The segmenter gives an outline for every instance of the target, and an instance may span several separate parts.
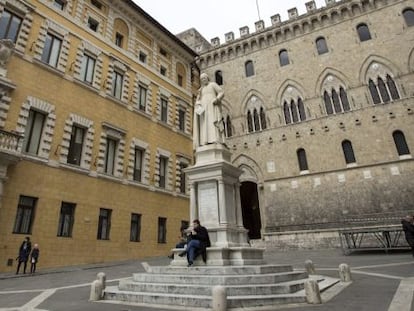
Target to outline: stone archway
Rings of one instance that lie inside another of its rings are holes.
[[[241,201],[241,205],[243,220],[243,224],[245,228],[249,231],[248,234],[249,239],[261,239],[261,221],[259,201],[258,197],[257,184],[254,182],[249,181],[245,181],[241,183],[240,192]]]

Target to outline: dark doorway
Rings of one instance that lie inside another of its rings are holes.
[[[261,239],[261,221],[259,204],[257,188],[257,184],[252,182],[242,182],[241,185],[240,191],[243,222],[244,227],[249,230],[248,235],[250,239]]]

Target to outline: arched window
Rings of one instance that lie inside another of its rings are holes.
[[[215,72],[215,82],[219,85],[223,85],[223,80],[222,71],[219,70]]]
[[[297,103],[294,99],[291,100],[289,105],[285,100],[283,107],[283,111],[285,119],[285,123],[287,124],[300,122],[306,120],[306,115],[304,105],[302,100],[300,97],[297,99]]]
[[[398,130],[393,132],[393,137],[397,150],[399,156],[408,155],[410,154],[410,152],[404,135],[402,131],[401,131]]]
[[[289,63],[289,58],[287,50],[282,50],[279,52],[279,56],[280,66],[284,66],[289,64],[290,62]]]
[[[336,91],[337,90],[332,89],[332,99],[335,112],[336,113],[340,113],[342,111],[340,102],[339,97]]]
[[[283,106],[285,121],[286,124],[290,124],[292,121],[291,122],[290,110],[289,106],[287,102],[284,102],[284,106]]]
[[[369,90],[371,94],[372,99],[374,104],[378,104],[382,102],[381,101],[378,91],[378,90],[375,84],[372,80],[373,79],[369,79]]]
[[[369,83],[368,87],[374,104],[384,103],[388,103],[392,100],[396,100],[400,99],[399,92],[395,83],[391,75],[387,74],[385,77],[377,76],[377,84],[374,83],[373,79],[369,79]]]
[[[333,109],[331,99],[327,91],[325,91],[324,94],[324,98],[325,108],[328,115],[333,114]]]
[[[299,121],[298,117],[298,113],[296,105],[294,101],[292,99],[291,104],[291,109],[292,121],[295,123]]]
[[[266,119],[265,112],[263,107],[261,107],[259,111],[255,107],[252,112],[249,110],[247,114],[248,131],[250,132],[264,130],[262,129],[266,129],[267,125],[266,124]]]
[[[365,24],[360,24],[357,26],[357,30],[359,37],[360,41],[367,41],[371,39],[371,37],[369,29],[367,25]]]
[[[266,129],[267,128],[266,119],[265,111],[264,110],[262,106],[260,109],[260,121],[262,129]]]
[[[382,100],[383,103],[389,102],[390,100],[390,96],[387,89],[385,84],[382,78],[380,77],[378,77],[378,87]]]
[[[407,26],[414,26],[414,10],[410,8],[403,10],[403,15]]]
[[[348,164],[355,163],[356,161],[353,149],[352,144],[349,140],[344,140],[342,143],[342,147],[345,159],[346,164]]]
[[[246,77],[249,77],[254,75],[254,69],[253,62],[250,60],[245,63],[245,71]]]
[[[225,133],[226,137],[231,137],[232,135],[232,126],[230,116],[227,116],[224,123],[225,129]]]
[[[259,118],[258,114],[257,109],[254,109],[253,113],[254,129],[255,131],[259,131],[260,129],[260,125]]]
[[[252,115],[250,111],[248,111],[247,116],[248,128],[248,132],[253,132],[253,124]]]
[[[394,101],[395,100],[400,98],[399,93],[396,86],[395,82],[393,80],[390,75],[387,74],[386,78],[386,82],[391,95],[391,97]]]
[[[344,112],[345,111],[349,111],[350,109],[350,107],[346,92],[341,86],[340,88],[340,97],[342,104]]]
[[[304,121],[305,119],[306,121],[306,115],[304,106],[303,102],[301,98],[299,98],[298,101],[298,107],[300,120]]]
[[[344,112],[350,110],[350,107],[346,91],[343,87],[339,87],[339,91],[334,88],[331,89],[331,94],[327,91],[325,91],[323,96],[326,110],[326,113],[329,115],[335,113],[335,114]]]
[[[319,56],[320,55],[328,52],[328,49],[327,44],[325,38],[321,37],[320,37],[316,39],[316,45]]]
[[[308,169],[308,167],[305,149],[301,148],[297,150],[297,154],[299,167],[300,171],[307,171]]]

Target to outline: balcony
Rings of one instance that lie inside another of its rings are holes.
[[[21,152],[22,149],[23,135],[17,133],[9,132],[0,129],[0,166],[2,166],[0,170],[4,171],[4,166],[6,166],[6,172],[7,170],[7,166],[14,163],[18,162],[21,158],[22,153]]]

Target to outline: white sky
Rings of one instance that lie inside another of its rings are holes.
[[[266,28],[271,25],[270,17],[276,14],[280,14],[282,21],[287,21],[287,10],[296,7],[298,10],[299,15],[306,13],[305,3],[311,0],[134,0],[134,2],[171,32],[176,34],[193,27],[197,29],[208,41],[215,37],[219,37],[222,43],[224,40],[224,34],[233,31],[236,38],[240,36],[239,27],[248,26],[251,33],[255,32],[255,27],[254,23],[259,20],[263,20]],[[325,0],[314,0],[318,9],[325,6]],[[259,18],[256,2],[257,1],[259,7],[260,19]]]

